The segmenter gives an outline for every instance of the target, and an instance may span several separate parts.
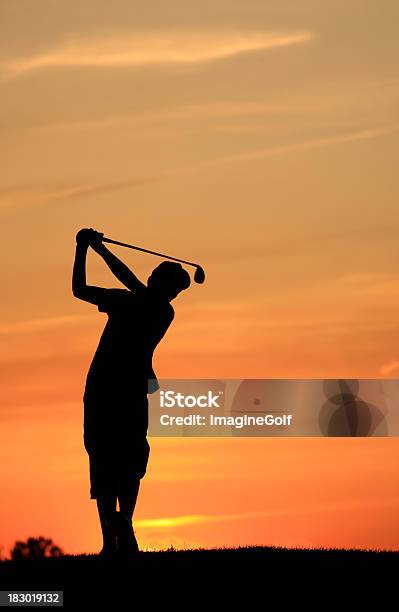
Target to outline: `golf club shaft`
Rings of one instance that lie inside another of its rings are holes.
[[[198,268],[198,264],[174,257],[164,254],[147,249],[137,246],[117,241],[111,239],[103,236],[102,241],[103,242],[109,243],[129,248],[143,252],[151,254],[171,260],[175,261]]]

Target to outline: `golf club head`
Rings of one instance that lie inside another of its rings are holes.
[[[197,265],[196,268],[194,275],[194,280],[197,284],[201,284],[204,283],[205,279],[205,274],[204,270],[201,266]]]

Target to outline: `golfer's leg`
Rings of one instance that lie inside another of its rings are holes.
[[[128,518],[131,523],[137,499],[139,490],[140,483],[140,479],[136,479],[133,483],[130,491],[119,495],[118,497],[119,501],[120,512]]]
[[[98,510],[101,526],[103,538],[103,546],[105,550],[112,548],[114,544],[112,528],[111,521],[113,513],[116,511],[116,504],[117,500],[116,496],[102,496],[97,498],[97,504]]]

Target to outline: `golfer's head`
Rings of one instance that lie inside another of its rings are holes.
[[[178,263],[168,261],[164,261],[153,270],[147,282],[148,287],[156,290],[163,294],[170,300],[174,299],[182,290],[187,289],[190,285],[190,277],[186,270]]]

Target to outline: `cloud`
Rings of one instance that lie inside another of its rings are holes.
[[[114,67],[127,67],[169,64],[193,64],[214,61],[236,56],[245,53],[307,43],[314,38],[314,34],[307,31],[279,32],[237,32],[215,31],[206,32],[182,30],[139,33],[133,33],[129,36],[112,36],[87,40],[77,38],[40,54],[9,60],[1,64],[2,68],[12,76],[16,76],[41,69],[49,68]]]
[[[328,136],[324,138],[315,139],[297,143],[272,147],[230,156],[226,156],[204,161],[191,168],[187,167],[187,171],[201,167],[205,167],[234,162],[250,160],[276,156],[299,151],[303,151],[346,143],[366,140],[395,133],[399,131],[399,124],[396,123],[377,128],[372,128],[356,131],[334,136]]]
[[[380,366],[379,372],[381,376],[388,376],[396,371],[396,373],[399,369],[399,361],[395,360],[393,360],[389,362],[384,364]]]
[[[392,507],[397,507],[399,503],[399,497],[395,496],[373,499],[372,498],[346,499],[335,501],[330,501],[314,504],[284,508],[280,508],[236,514],[214,515],[187,515],[163,518],[145,519],[135,521],[135,527],[142,529],[157,529],[178,527],[182,527],[195,524],[200,524],[249,520],[260,518],[273,518],[317,514],[323,514],[327,512],[336,512],[369,508]]]
[[[186,515],[180,516],[163,518],[145,519],[139,520],[135,522],[135,526],[143,529],[144,528],[156,529],[161,528],[177,527],[200,523],[209,522],[212,518],[205,515]]]
[[[66,315],[56,317],[18,321],[13,323],[0,325],[0,336],[14,336],[30,334],[41,334],[47,331],[51,332],[57,329],[66,327],[67,328],[76,324],[90,322],[92,318],[88,315]]]
[[[164,178],[162,174],[158,176],[151,176],[121,181],[76,183],[70,182],[47,184],[34,184],[23,186],[16,186],[4,189],[0,191],[0,209],[34,207],[60,200],[66,200],[70,199],[110,193],[154,183]]]
[[[204,168],[249,160],[259,159],[352,142],[367,140],[399,132],[399,124],[396,123],[378,128],[371,128],[339,135],[273,147],[205,160],[194,164],[190,164],[170,169],[156,176],[139,177],[122,181],[74,183],[70,182],[39,185],[14,186],[0,190],[0,209],[34,207],[57,201],[116,192],[122,190],[155,183],[161,180],[183,176],[199,171]]]
[[[168,108],[155,111],[112,115],[73,121],[47,123],[39,128],[66,132],[70,131],[124,128],[128,126],[141,127],[151,126],[155,124],[169,124],[174,121],[180,122],[185,121],[218,119],[223,118],[261,117],[262,118],[296,116],[302,114],[313,116],[318,109],[317,105],[313,104],[295,103],[290,104],[276,103],[272,104],[261,102],[234,102],[228,100],[224,101],[206,104],[194,104],[180,105],[174,108]],[[260,125],[253,126],[258,130]],[[198,129],[203,130],[202,125]]]

